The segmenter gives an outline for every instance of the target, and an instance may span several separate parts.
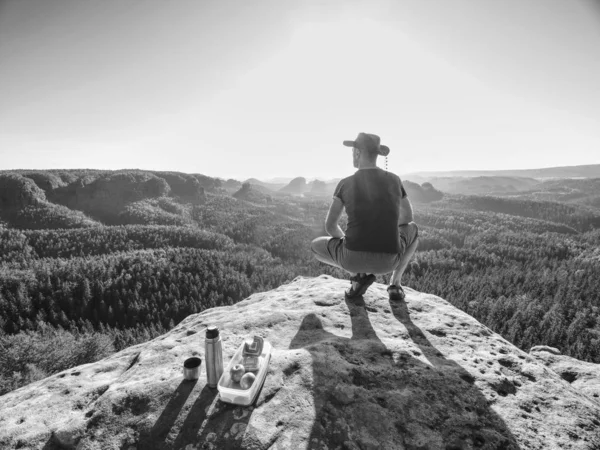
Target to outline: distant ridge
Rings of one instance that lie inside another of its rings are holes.
[[[259,180],[255,178],[251,178],[246,180],[252,184],[275,185],[279,184],[282,187],[290,183],[294,179],[299,177],[279,177],[275,178]],[[315,177],[304,177],[308,183],[318,180],[318,181],[322,181],[328,184],[332,183],[337,184],[342,178],[337,177],[337,178]],[[348,171],[348,175],[350,175],[352,171]]]
[[[288,182],[284,183],[274,183],[266,182],[259,180],[255,178],[250,178],[246,180],[245,179],[244,183],[248,183],[254,186],[260,187],[269,191],[275,192],[284,187],[285,187]]]
[[[532,169],[498,170],[470,170],[448,171],[415,172],[403,175],[403,178],[413,179],[435,177],[467,177],[490,176],[524,177],[537,178],[574,178],[578,177],[591,178],[600,177],[600,164],[588,165],[566,166]]]

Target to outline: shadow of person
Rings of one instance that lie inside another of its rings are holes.
[[[481,448],[515,450],[520,448],[516,439],[503,420],[489,405],[489,401],[475,384],[475,378],[458,363],[445,357],[439,350],[435,348],[418,326],[411,320],[407,302],[403,301],[389,301],[393,315],[405,328],[412,342],[417,345],[425,358],[431,365],[434,379],[439,376],[440,380],[434,392],[436,404],[447,406],[447,412],[453,413],[449,418],[453,429],[448,429],[444,434],[444,442],[454,442],[455,448],[467,448],[467,444]]]
[[[313,449],[329,448],[368,449],[442,449],[447,450],[472,449],[519,449],[516,440],[501,418],[490,408],[484,395],[472,384],[473,378],[457,364],[447,360],[430,344],[416,325],[407,318],[409,311],[396,304],[392,309],[394,317],[407,328],[409,335],[427,358],[431,357],[434,362],[421,360],[408,351],[406,345],[390,350],[380,339],[371,324],[368,312],[390,314],[390,310],[368,306],[360,299],[346,302],[351,320],[352,334],[349,338],[325,331],[319,317],[313,313],[306,315],[288,348],[309,350],[312,358],[312,403],[314,418],[308,442],[304,448]],[[449,366],[454,369],[447,375]]]
[[[305,348],[312,355],[314,421],[307,448],[313,449],[330,448],[358,448],[352,445],[353,439],[351,429],[354,423],[340,424],[341,412],[349,406],[355,403],[355,397],[351,387],[359,386],[370,391],[376,384],[376,379],[364,357],[366,354],[371,362],[381,359],[389,352],[377,336],[370,323],[362,297],[351,301],[346,300],[351,319],[352,329],[352,336],[348,338],[325,331],[317,314],[311,313],[304,317],[298,331],[290,343],[289,349]],[[374,442],[375,446],[369,445],[368,440],[359,440],[362,448],[381,448]]]

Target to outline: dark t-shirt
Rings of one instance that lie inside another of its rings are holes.
[[[346,231],[345,245],[347,249],[355,251],[363,251],[383,253],[399,253],[401,249],[398,239],[399,200],[407,196],[399,176],[378,168],[372,169],[360,169],[350,176],[341,180],[334,191],[334,197],[338,197],[345,206],[348,218],[348,223]]]

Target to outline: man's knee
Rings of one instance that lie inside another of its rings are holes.
[[[318,240],[321,238],[317,238],[312,240],[310,245],[310,249],[313,253],[317,253],[317,252],[316,248],[317,250]]]
[[[418,241],[419,231],[418,227],[415,222],[410,222],[410,223],[399,226],[399,232],[407,248],[408,247]]]
[[[311,241],[311,243],[310,248],[313,253],[319,255],[325,255],[325,250],[326,252],[327,245],[329,238],[325,237],[319,237]]]
[[[419,231],[418,227],[415,222],[410,222],[407,226],[407,245],[409,246],[413,244],[418,245],[419,237]]]

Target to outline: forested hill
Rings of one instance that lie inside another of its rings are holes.
[[[191,223],[195,206],[205,202],[205,190],[216,191],[221,187],[221,181],[210,177],[169,172],[76,170],[72,171],[21,171],[0,173],[0,218],[16,228],[70,228],[95,226],[101,224],[153,224],[185,225]]]
[[[324,273],[343,279],[347,274],[315,261],[308,247],[312,238],[324,234],[324,221],[330,202],[330,197],[281,195],[232,197],[244,187],[235,180],[224,181],[204,176],[165,172],[123,171],[61,171],[35,172],[0,172],[0,255],[0,393],[71,366],[97,359],[117,350],[164,333],[189,314],[220,305],[230,305],[255,292],[271,289],[294,279],[297,275],[316,276]],[[557,347],[565,354],[600,363],[600,277],[600,211],[595,207],[526,198],[443,195],[431,185],[406,184],[421,234],[419,249],[402,282],[420,291],[440,295],[525,350],[538,343]]]

